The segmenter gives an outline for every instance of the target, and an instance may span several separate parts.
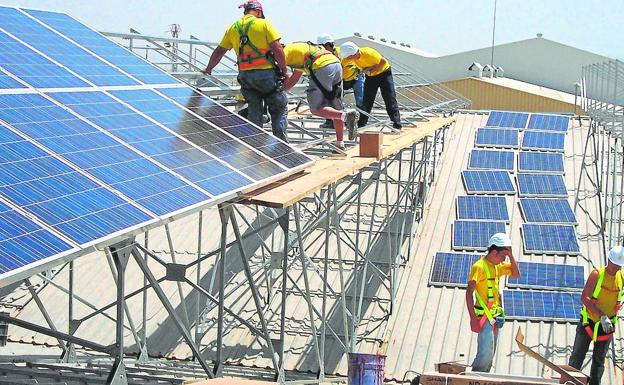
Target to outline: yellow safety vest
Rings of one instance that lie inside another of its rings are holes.
[[[499,280],[498,266],[494,265],[495,271],[495,277],[492,278],[490,270],[484,258],[482,258],[476,262],[480,264],[486,275],[487,281],[487,293],[488,301],[486,302],[481,296],[475,288],[474,292],[480,308],[475,305],[474,309],[477,316],[481,316],[485,314],[487,318],[490,322],[494,322],[494,318],[498,316],[505,316],[503,308],[500,306],[494,306],[490,309],[487,304],[494,301],[494,286],[492,282],[494,280]]]
[[[583,306],[580,312],[582,319],[582,323],[588,333],[593,340],[594,341],[609,339],[612,333],[598,337],[598,331],[600,324],[599,320],[595,322],[593,330],[589,327],[589,322],[590,318],[586,306]],[[601,291],[606,269],[604,267],[597,269],[599,276],[592,294],[592,299],[598,300]],[[622,271],[620,270],[616,272],[615,278],[616,288],[618,289],[617,304],[621,303],[624,295],[624,286],[623,282]],[[615,314],[611,319],[612,324],[615,326],[619,317]]]

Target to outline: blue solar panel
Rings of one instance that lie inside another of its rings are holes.
[[[518,171],[523,172],[534,172],[557,173],[564,174],[564,165],[563,154],[557,153],[537,152],[529,151],[531,152],[524,151],[519,152]]]
[[[475,149],[471,151],[468,166],[469,169],[482,169],[503,170],[512,172],[515,171],[514,160],[514,151],[485,150]]]
[[[540,199],[521,198],[520,201],[522,212],[526,222],[533,223],[569,223],[573,224],[577,223],[576,217],[567,199]]]
[[[540,291],[534,290],[503,290],[503,305],[507,319],[522,320],[537,320],[549,322],[558,321],[577,321],[579,318],[579,311],[582,306],[580,293],[572,292]]]
[[[519,130],[515,129],[495,128],[478,128],[475,141],[475,146],[482,147],[512,148],[518,148],[519,144]]]
[[[504,171],[473,171],[469,170],[462,172],[462,175],[466,189],[468,194],[515,194],[516,191],[508,172]]]
[[[571,265],[544,263],[525,262],[518,262],[521,273],[519,278],[508,277],[507,287],[515,287],[572,290],[583,290],[585,283],[585,271],[583,266],[579,265]]]
[[[34,10],[25,10],[25,11],[66,36],[75,42],[144,83],[149,84],[178,84],[179,81],[142,59],[126,50],[103,36],[97,32],[85,26],[68,15],[60,13]]]
[[[489,116],[486,126],[491,127],[506,127],[524,129],[526,126],[529,117],[529,113],[508,112],[492,111]]]
[[[561,132],[567,132],[569,123],[569,116],[557,115],[532,114],[530,118],[529,123],[527,127],[528,130],[534,129],[535,130],[554,131]]]
[[[73,248],[67,243],[6,204],[0,201],[0,256],[0,274],[22,268],[28,264],[41,261],[54,255],[69,251]]]
[[[522,149],[552,151],[563,152],[565,145],[565,134],[549,132],[529,131],[524,133],[522,144]]]
[[[429,285],[440,286],[463,287],[467,286],[468,276],[470,269],[475,262],[482,257],[481,255],[464,253],[444,252],[438,252],[434,257],[432,268],[429,280]]]
[[[57,62],[96,85],[101,86],[116,86],[135,85],[140,84],[119,71],[63,37],[55,33],[20,10],[13,8],[0,7],[0,28],[39,51],[45,53],[48,57]]]
[[[457,199],[457,215],[458,219],[494,220],[503,221],[509,221],[509,215],[507,207],[506,198],[498,196],[480,196],[472,195],[470,196],[459,196]]]
[[[483,250],[487,249],[489,239],[496,233],[506,232],[505,226],[505,222],[487,221],[478,221],[456,220],[453,226],[453,236],[452,245],[454,250]]]
[[[534,224],[522,224],[522,231],[525,253],[530,254],[551,254],[572,255],[579,254],[580,250],[574,226],[570,225]]]
[[[518,189],[520,197],[538,196],[543,197],[567,197],[568,195],[564,180],[562,175],[525,173],[518,173],[517,175]]]

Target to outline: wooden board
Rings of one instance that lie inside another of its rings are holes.
[[[378,161],[375,157],[359,157],[359,147],[354,147],[346,151],[347,155],[343,157],[334,157],[321,159],[300,173],[278,181],[243,195],[243,203],[279,208],[286,208],[324,188]],[[405,126],[399,135],[385,135],[381,158],[386,158],[395,154],[401,150],[407,148],[433,133],[439,129],[454,122],[455,118],[433,118],[426,122],[419,123],[415,126]]]

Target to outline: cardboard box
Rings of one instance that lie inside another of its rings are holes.
[[[440,373],[447,374],[458,374],[466,372],[470,370],[468,365],[455,362],[445,362],[443,363],[439,363],[435,365],[436,371]]]
[[[556,381],[549,382],[542,378],[538,378],[514,376],[507,376],[503,375],[497,376],[484,376],[477,374],[472,374],[468,373],[464,375],[456,374],[426,373],[420,376],[420,384],[423,385],[533,385],[556,384]]]
[[[373,157],[379,160],[383,157],[381,151],[383,143],[383,132],[372,132],[366,131],[359,133],[360,140],[359,153],[360,157]]]

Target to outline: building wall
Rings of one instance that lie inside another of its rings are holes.
[[[470,108],[478,110],[484,109],[489,110],[524,111],[529,112],[547,112],[570,113],[574,113],[574,104],[568,103],[526,92],[490,83],[473,78],[465,78],[443,82],[444,85],[461,94],[470,99],[472,103]]]

